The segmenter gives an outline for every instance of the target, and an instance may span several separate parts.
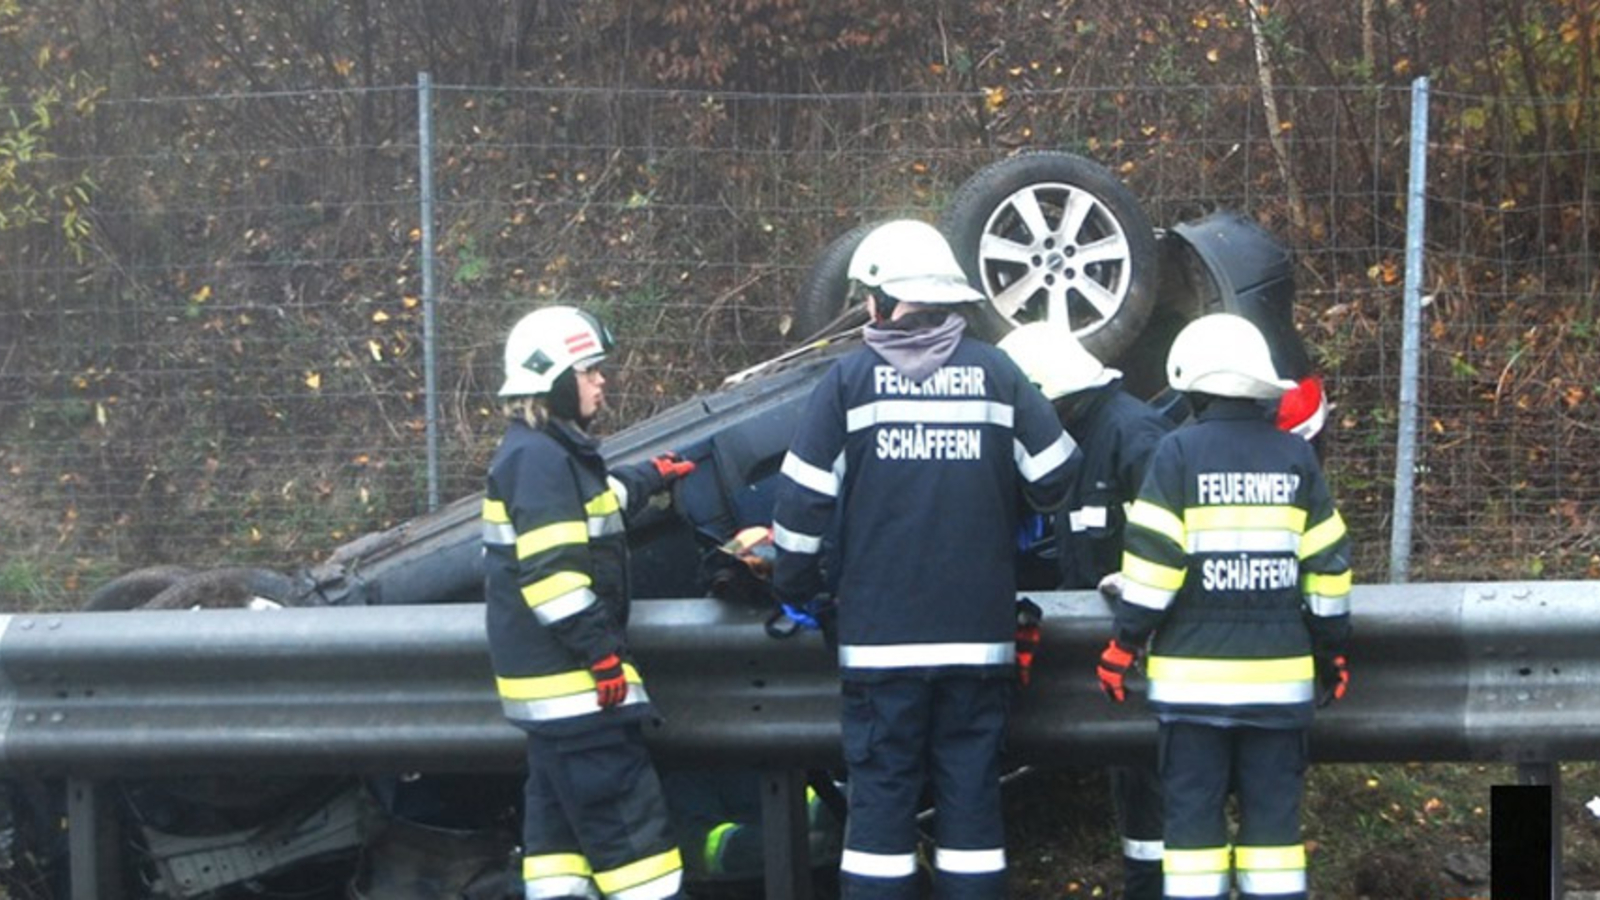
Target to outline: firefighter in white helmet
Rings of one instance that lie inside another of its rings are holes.
[[[1194,320],[1175,338],[1167,362],[1169,384],[1191,397],[1198,419],[1161,439],[1128,519],[1115,633],[1097,668],[1102,687],[1114,702],[1125,699],[1125,673],[1147,651],[1149,702],[1158,717],[1160,773],[1165,804],[1163,867],[1166,897],[1229,898],[1231,875],[1241,897],[1305,900],[1305,852],[1300,836],[1300,805],[1306,761],[1306,736],[1314,707],[1342,697],[1349,679],[1343,651],[1349,634],[1350,543],[1311,445],[1264,417],[1260,400],[1276,400],[1295,385],[1275,372],[1264,337],[1248,320],[1220,313]],[[1230,840],[1224,806],[1230,791],[1239,801],[1239,829]]]
[[[848,813],[840,882],[845,898],[918,897],[916,815],[926,782],[931,781],[938,810],[933,863],[936,896],[955,898],[1004,896],[1006,867],[999,779],[999,755],[1016,657],[1015,532],[1022,513],[1018,499],[1049,510],[1061,502],[1072,445],[1045,399],[1002,351],[965,335],[959,306],[980,301],[941,234],[923,222],[895,220],[866,235],[847,268],[854,290],[864,293],[870,319],[864,345],[836,363],[813,392],[784,463],[775,510],[775,589],[793,607],[804,607],[836,581],[838,658],[841,671],[843,753],[848,766]],[[825,534],[839,534],[836,571],[821,572]]]
[[[505,380],[499,392],[507,420],[506,432],[489,466],[483,510],[487,628],[490,652],[504,714],[527,734],[529,771],[525,791],[523,879],[527,898],[617,896],[637,900],[679,896],[682,868],[659,782],[642,737],[641,723],[653,714],[642,678],[629,657],[625,633],[629,596],[625,519],[695,466],[673,454],[609,470],[587,428],[604,404],[605,377],[599,367],[613,347],[612,336],[596,318],[573,307],[555,306],[529,313],[512,328],[505,345]]]
[[[1039,322],[1022,325],[999,343],[1053,402],[1061,422],[1081,450],[1082,461],[1075,466],[1066,501],[1055,521],[1061,590],[1093,590],[1103,585],[1107,598],[1114,601],[1123,545],[1126,506],[1135,500],[1155,446],[1174,426],[1174,421],[1123,389],[1121,371],[1107,366],[1081,345],[1063,323]],[[1113,766],[1110,775],[1123,851],[1123,896],[1128,900],[1161,900],[1162,812],[1160,786],[1152,762]]]

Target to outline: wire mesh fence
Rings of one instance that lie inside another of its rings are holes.
[[[0,592],[59,602],[120,571],[160,563],[294,567],[427,509],[423,306],[436,303],[441,494],[448,500],[474,492],[500,427],[494,400],[504,330],[533,305],[570,301],[601,313],[623,340],[606,431],[716,385],[723,374],[792,346],[792,307],[817,252],[853,225],[895,215],[936,219],[959,184],[986,165],[1020,150],[1061,149],[1098,159],[1128,184],[1159,228],[1224,207],[1245,211],[1292,248],[1299,291],[1296,315],[1337,406],[1329,427],[1328,470],[1358,541],[1358,579],[1384,578],[1393,487],[1409,99],[1405,90],[1337,88],[1276,90],[1270,115],[1256,86],[1125,88],[1026,93],[772,95],[553,87],[530,89],[434,86],[430,108],[436,297],[422,294],[418,92],[410,86],[374,90],[109,100],[84,117],[54,157],[25,163],[36,180],[88,179],[90,235],[78,245],[34,227],[0,233],[0,548]],[[1590,512],[1597,487],[1586,452],[1600,380],[1584,363],[1595,345],[1589,151],[1581,104],[1436,94],[1429,159],[1422,410],[1413,578],[1580,576],[1600,571]]]

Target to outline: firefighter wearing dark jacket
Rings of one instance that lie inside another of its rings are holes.
[[[852,899],[917,897],[917,810],[927,780],[938,811],[933,862],[936,893],[948,898],[1003,897],[1006,869],[998,771],[1008,692],[1015,673],[1015,544],[1021,500],[1048,510],[1060,504],[1071,445],[1044,397],[1002,352],[964,334],[965,321],[950,306],[979,301],[942,236],[926,223],[897,220],[868,233],[852,257],[848,276],[866,295],[870,317],[863,347],[843,358],[826,374],[809,401],[786,460],[775,510],[775,588],[790,605],[803,604],[825,589],[819,562],[825,535],[836,535],[838,660],[841,670],[843,751],[848,767],[848,818],[840,869],[843,895]]]
[[[608,471],[595,439],[585,430],[604,402],[604,378],[597,366],[613,346],[609,332],[592,316],[571,307],[545,307],[522,318],[507,337],[502,396],[509,424],[489,467],[483,512],[487,625],[490,653],[505,716],[527,733],[529,772],[525,789],[523,878],[526,898],[607,897],[647,900],[679,896],[682,865],[670,829],[662,791],[642,738],[642,722],[653,714],[644,683],[628,654],[625,636],[629,598],[624,520],[694,466],[671,455]]]
[[[1063,426],[1079,447],[1080,459],[1074,463],[1065,504],[1055,520],[1062,590],[1093,590],[1107,584],[1107,598],[1115,598],[1114,577],[1121,567],[1126,506],[1135,500],[1156,444],[1174,427],[1172,420],[1122,389],[1121,371],[1108,367],[1078,343],[1066,326],[1040,322],[1022,326],[999,342],[1053,403]],[[1159,900],[1162,894],[1162,812],[1160,784],[1153,765],[1114,765],[1109,771],[1122,841],[1125,900]]]
[[[1193,398],[1198,420],[1161,440],[1128,520],[1115,636],[1102,655],[1098,677],[1112,700],[1124,698],[1124,674],[1148,642],[1149,701],[1159,721],[1159,764],[1166,810],[1163,865],[1166,897],[1223,899],[1230,896],[1230,871],[1242,898],[1305,899],[1305,853],[1300,834],[1300,807],[1307,756],[1306,736],[1315,704],[1341,698],[1349,679],[1343,653],[1349,630],[1349,541],[1311,445],[1268,421],[1258,401],[1279,398],[1293,383],[1278,379],[1262,335],[1246,319],[1226,314],[1198,318],[1178,334],[1168,358],[1169,384]],[[1239,798],[1239,828],[1231,844],[1224,809],[1229,791]]]

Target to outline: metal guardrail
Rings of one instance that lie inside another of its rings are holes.
[[[337,774],[513,770],[522,764],[523,739],[500,715],[487,658],[480,605],[466,604],[308,609],[107,612],[9,616],[0,625],[0,776],[64,777],[79,788],[112,778],[239,772]],[[1600,757],[1600,582],[1362,585],[1354,591],[1353,683],[1347,700],[1319,715],[1312,737],[1312,756],[1319,761],[1502,761],[1553,770],[1552,762]],[[763,629],[764,612],[711,600],[665,600],[636,603],[630,639],[665,721],[649,735],[661,763],[730,764],[776,773],[837,762],[837,683],[833,662],[816,634],[775,641]],[[1111,705],[1100,694],[1091,670],[1111,627],[1107,608],[1092,592],[1030,593],[1045,611],[1045,639],[1033,685],[1017,699],[1009,745],[1017,762],[1103,764],[1151,753],[1155,725],[1140,701]],[[74,842],[74,853],[93,854],[96,841]],[[799,896],[790,866],[789,887],[774,896]],[[94,810],[94,797],[85,793],[79,812]]]
[[[481,606],[469,604],[352,608],[120,612],[10,616],[0,630],[0,774],[94,777],[232,771],[323,773],[511,769],[521,764],[521,735],[501,720],[486,655]],[[1357,585],[1351,692],[1346,701],[1318,716],[1312,754],[1322,761],[1549,761],[1600,757],[1600,582]],[[763,612],[707,599],[637,602],[630,638],[665,722],[650,735],[660,758],[764,766],[814,765],[834,760],[837,744],[837,678],[817,634],[776,641],[762,631]],[[1101,697],[1091,671],[1110,628],[1108,611],[1093,592],[1030,594],[1046,610],[1045,639],[1034,685],[1018,698],[1010,746],[1020,759],[1107,763],[1143,751],[1154,728],[1140,701],[1112,706]]]

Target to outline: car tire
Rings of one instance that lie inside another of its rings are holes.
[[[1042,152],[1017,156],[986,166],[961,185],[946,208],[939,223],[972,283],[986,294],[998,312],[1015,323],[1052,319],[1068,322],[1085,347],[1103,360],[1116,360],[1135,342],[1155,306],[1161,266],[1154,230],[1139,202],[1114,174],[1096,162],[1070,153]],[[1084,265],[1080,254],[1086,245],[1093,245],[1094,258]],[[1078,211],[1076,224],[1064,222],[1068,210]]]
[[[784,334],[803,343],[860,322],[844,316],[850,309],[848,294],[848,269],[851,258],[864,237],[886,220],[878,220],[857,225],[831,241],[818,255],[808,271],[793,305]],[[860,313],[860,321],[865,322],[865,313]]]
[[[151,599],[193,573],[190,568],[174,565],[157,565],[134,570],[111,580],[93,591],[82,607],[83,611],[125,611],[141,607]]]

